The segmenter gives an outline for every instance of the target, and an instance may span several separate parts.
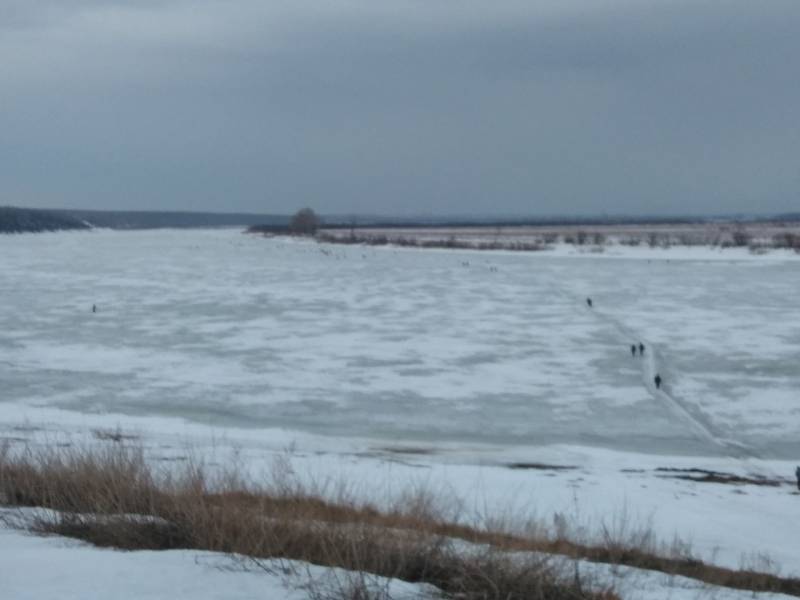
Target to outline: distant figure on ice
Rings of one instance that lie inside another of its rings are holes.
[[[97,308],[95,304],[93,304],[92,307],[92,312],[95,313],[97,312]]]
[[[662,382],[662,379],[659,374],[656,374],[654,378],[654,382],[657,389],[660,389],[660,386]]]
[[[586,301],[589,308],[590,306],[590,309],[593,305],[591,298],[587,298]]]
[[[636,354],[636,350],[637,348],[635,344],[634,344],[629,348],[631,348],[631,352],[632,356],[635,356]]]
[[[639,351],[640,355],[644,356],[643,355],[645,350],[645,348],[644,344],[640,342],[638,346]]]
[[[797,483],[798,491],[800,491],[800,467],[799,465],[796,469],[795,474],[797,479]]]

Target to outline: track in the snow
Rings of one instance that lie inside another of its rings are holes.
[[[593,306],[585,308],[595,317],[613,326],[619,334],[620,340],[627,344],[642,342],[645,346],[645,351],[641,361],[642,367],[642,383],[652,397],[657,401],[663,404],[677,416],[686,422],[696,434],[710,443],[723,449],[732,456],[740,458],[758,458],[757,454],[750,448],[736,441],[725,438],[718,433],[711,422],[705,417],[694,411],[689,403],[677,396],[672,394],[662,385],[660,389],[656,388],[654,378],[664,369],[660,369],[659,348],[650,340],[645,339],[637,332],[625,325],[621,321],[593,303]],[[563,296],[570,297],[572,302],[576,302],[576,297],[564,291],[560,291]]]

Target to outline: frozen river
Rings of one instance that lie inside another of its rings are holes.
[[[231,230],[210,231],[88,232],[0,237],[2,308],[0,315],[0,402],[94,413],[178,416],[201,423],[238,427],[282,427],[324,434],[432,444],[438,442],[540,445],[559,442],[645,452],[789,458],[800,452],[800,262],[705,250],[688,259],[682,250],[652,250],[634,258],[555,253],[517,254],[379,249],[253,237]],[[630,344],[644,342],[645,357],[631,357]],[[664,378],[662,391],[651,385],[656,371]]]

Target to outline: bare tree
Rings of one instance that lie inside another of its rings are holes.
[[[289,225],[290,232],[301,235],[314,235],[320,226],[320,220],[316,213],[311,208],[303,208],[293,215]]]
[[[738,247],[747,246],[751,240],[751,236],[744,227],[740,225],[733,231],[732,236],[733,245]]]

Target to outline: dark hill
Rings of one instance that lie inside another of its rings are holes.
[[[287,225],[289,221],[289,216],[239,213],[215,213],[167,211],[118,211],[78,210],[66,209],[51,212],[78,219],[95,227],[118,229],[196,228],[223,227],[245,227],[257,224]]]
[[[87,229],[91,226],[73,216],[65,214],[60,214],[54,211],[11,207],[0,207],[0,233],[16,233]]]

